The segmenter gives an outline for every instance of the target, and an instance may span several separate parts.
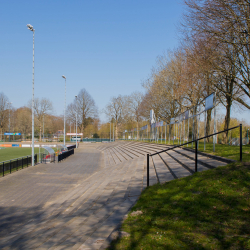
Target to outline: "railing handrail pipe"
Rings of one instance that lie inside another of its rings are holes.
[[[31,155],[25,155],[27,156],[23,156],[21,157],[15,158],[8,160],[0,162],[0,164],[7,162],[9,162],[11,160],[12,161],[24,158],[31,157],[33,156]]]
[[[198,141],[209,137],[212,136],[228,131],[236,128],[240,127],[240,161],[242,161],[242,124],[239,125],[222,131],[220,131],[216,133],[205,136],[192,141],[186,142],[188,143],[182,143],[184,144],[174,146],[165,150],[160,151],[152,154],[147,154],[147,188],[149,185],[149,156],[153,156],[167,151],[182,146],[186,145],[190,143],[195,142],[195,172],[199,171],[198,170]]]
[[[201,140],[215,135],[231,130],[237,128],[241,126],[241,124],[239,125],[234,127],[215,133],[202,137],[196,139],[182,144],[178,145],[172,147],[158,152],[151,154],[149,155],[152,156],[165,152],[169,150],[171,150],[175,148],[189,144],[193,142]]]

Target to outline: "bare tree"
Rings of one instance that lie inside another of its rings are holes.
[[[76,99],[72,103],[68,105],[67,110],[67,115],[68,119],[73,121],[76,122],[76,113],[77,115],[77,126],[80,130],[81,133],[83,133],[86,127],[90,124],[94,123],[94,120],[98,118],[98,110],[95,104],[95,101],[85,89],[81,89],[78,94]]]
[[[224,47],[225,51],[231,52],[221,54],[222,62],[228,62],[233,59],[234,71],[232,76],[232,70],[230,73],[234,80],[234,84],[238,86],[246,96],[250,97],[250,45],[249,41],[250,25],[250,17],[249,19],[250,7],[249,0],[240,0],[236,1],[230,0],[207,0],[203,1],[197,0],[186,0],[185,2],[189,9],[185,17],[185,21],[184,25],[190,34],[191,37],[206,36],[208,41],[212,41],[217,44],[218,48]],[[235,95],[235,100],[250,110],[250,106],[243,100],[245,99]],[[229,74],[227,78],[231,78]]]
[[[142,118],[141,109],[140,111],[140,106],[142,102],[143,98],[143,94],[140,92],[133,92],[127,99],[127,103],[129,111],[131,118],[135,120],[137,127],[137,138],[139,138],[139,122],[140,122]]]
[[[22,133],[23,137],[26,133],[26,135],[31,132],[31,112],[30,108],[26,107],[21,107],[15,111],[16,123],[16,127],[17,131]]]
[[[2,92],[0,94],[0,121],[1,137],[1,141],[2,139],[3,130],[6,125],[8,121],[8,114],[7,109],[10,109],[11,107],[9,103],[9,100],[7,96]]]
[[[114,120],[115,124],[115,139],[119,138],[118,137],[118,128],[124,121],[128,119],[129,115],[128,98],[127,96],[123,96],[119,95],[118,97],[113,97],[108,105],[107,105],[105,110],[104,111],[105,115],[106,114],[110,121],[113,120]]]
[[[206,51],[206,60],[202,62],[208,69],[206,73],[212,80],[212,85],[218,90],[217,94],[222,104],[226,107],[226,111],[224,129],[229,129],[231,109],[233,103],[243,106],[250,109],[245,97],[246,96],[250,97],[250,84],[249,43],[247,39],[250,27],[249,13],[250,9],[249,1],[241,0],[237,1],[213,0],[207,0],[203,1],[195,0],[186,0],[185,2],[189,9],[185,17],[185,21],[184,26],[188,27],[189,37],[192,42],[198,44],[202,41],[199,51]],[[227,139],[227,133],[225,133],[224,139],[225,143]],[[203,60],[200,56],[198,63]]]
[[[141,109],[144,114],[143,116],[149,120],[150,109],[154,109],[155,114],[157,120],[161,120],[169,122],[171,117],[174,117],[181,112],[181,108],[183,104],[185,89],[186,85],[182,78],[184,66],[185,58],[183,58],[183,53],[180,51],[176,51],[167,54],[169,55],[163,57],[165,58],[160,58],[161,62],[159,70],[154,70],[151,77],[146,84],[143,84],[147,91],[146,95],[144,97],[141,105]]]
[[[39,129],[39,139],[41,142],[42,136],[42,132],[43,122],[44,116],[53,110],[53,107],[52,103],[49,99],[45,98],[39,99],[40,98],[35,98],[34,101],[34,113],[37,120],[37,122]],[[31,100],[29,103],[29,107],[31,107]]]

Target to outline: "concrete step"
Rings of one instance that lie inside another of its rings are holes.
[[[198,153],[198,161],[202,164],[208,168],[214,168],[220,166],[224,166],[228,164],[228,163],[222,161],[209,157],[202,155]],[[195,153],[194,151],[190,151],[180,148],[176,148],[175,151],[189,158],[194,160],[195,158]]]
[[[180,178],[185,177],[191,175],[190,171],[189,171],[185,168],[179,163],[169,155],[165,153],[161,153],[160,155],[169,169],[172,173],[175,178]]]
[[[159,155],[154,155],[156,156],[152,156],[153,160],[159,180],[160,183],[162,183],[173,180],[175,178],[172,173],[171,173],[166,165],[162,159]]]

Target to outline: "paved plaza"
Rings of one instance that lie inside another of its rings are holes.
[[[0,249],[103,249],[109,244],[110,234],[118,228],[124,217],[139,197],[142,191],[146,186],[146,155],[169,147],[165,145],[156,145],[137,142],[115,142],[113,143],[95,143],[81,144],[79,148],[75,150],[75,154],[60,163],[42,164],[27,168],[4,177],[0,179]],[[152,157],[150,161],[150,185],[159,182],[164,182],[189,175],[194,172],[193,152],[182,149],[177,149],[168,153],[164,153]],[[224,162],[200,155],[198,169],[200,171],[227,164]]]
[[[124,216],[137,199],[140,194],[143,187],[143,182],[142,182],[145,157],[142,156],[135,159],[130,159],[115,165],[106,164],[105,159],[104,152],[95,149],[96,145],[90,144],[80,145],[75,154],[61,163],[41,164],[17,172],[0,179],[0,249],[99,249],[113,230],[117,227],[122,220]]]

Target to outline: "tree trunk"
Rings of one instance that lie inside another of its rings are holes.
[[[224,130],[229,128],[230,124],[230,115],[232,103],[232,96],[233,92],[234,78],[230,79],[230,82],[226,80],[226,86],[227,90],[226,97],[226,104],[227,102],[226,109],[226,113],[224,126]],[[226,144],[228,141],[228,132],[227,130],[224,134],[223,132],[223,142]]]
[[[137,140],[139,140],[139,124],[137,120]]]
[[[232,101],[231,103],[231,98],[227,98],[226,114],[225,118],[224,129],[225,130],[229,128],[230,122],[230,113],[231,107]],[[226,144],[228,140],[228,131],[224,133],[223,134],[223,142]]]
[[[117,132],[118,134],[117,125],[118,123],[116,121],[115,126],[115,141],[118,137],[118,135]]]
[[[39,141],[41,141],[42,135],[42,126],[40,124],[39,128],[40,128]]]
[[[196,116],[192,118],[192,124],[193,134],[194,138],[192,139],[196,140],[198,137],[198,121],[197,123],[198,116]],[[197,107],[196,105],[194,109],[194,114],[192,115],[196,115],[197,111]],[[194,123],[193,121],[194,119]]]
[[[208,109],[210,110],[207,110],[207,114],[206,125],[206,133],[205,134],[206,136],[210,134],[210,129],[211,119],[212,109]],[[207,139],[207,142],[209,142],[210,138],[209,136]]]
[[[83,130],[84,132],[84,127],[82,123],[81,126],[80,133],[82,133],[81,137],[83,140],[84,135]],[[79,133],[78,131],[77,133]]]

